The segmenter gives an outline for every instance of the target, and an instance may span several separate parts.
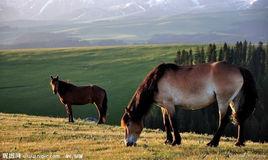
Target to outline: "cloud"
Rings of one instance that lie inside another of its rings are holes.
[[[201,5],[199,4],[201,3],[197,0],[190,0],[197,6]]]
[[[150,0],[146,3],[149,4],[150,7],[164,3],[169,3],[167,1],[169,0]]]

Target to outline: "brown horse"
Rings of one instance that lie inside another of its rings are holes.
[[[206,145],[211,146],[218,146],[220,138],[226,125],[230,121],[229,117],[233,112],[233,116],[238,126],[238,136],[236,144],[238,146],[243,146],[245,140],[243,132],[244,132],[244,122],[251,114],[255,107],[257,99],[257,93],[254,80],[250,72],[244,68],[225,63],[226,62],[217,62],[213,63],[191,66],[178,66],[174,64],[161,64],[152,70],[147,76],[136,91],[125,111],[121,120],[121,124],[125,129],[125,145],[130,146],[135,145],[138,138],[143,128],[143,119],[153,102],[162,107],[163,121],[167,135],[165,143],[169,143],[173,145],[178,145],[181,143],[181,139],[178,129],[178,125],[176,120],[175,107],[180,107],[185,109],[194,110],[204,108],[216,102],[217,102],[219,111],[219,126],[212,140]],[[171,132],[171,131],[173,131],[173,137]]]
[[[98,124],[105,123],[106,119],[107,105],[107,95],[105,90],[95,85],[89,86],[79,86],[79,87],[67,82],[59,80],[58,76],[54,78],[51,75],[51,79],[50,84],[54,94],[58,94],[60,100],[65,106],[66,111],[69,118],[69,122],[74,122],[73,118],[72,107],[71,105],[82,105],[90,103],[95,104],[98,111],[99,117]]]

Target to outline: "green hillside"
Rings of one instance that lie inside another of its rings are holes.
[[[0,112],[17,113],[24,113],[38,115],[61,116],[65,116],[65,111],[63,106],[52,92],[49,85],[50,75],[54,75],[58,74],[61,78],[77,85],[86,85],[90,83],[98,85],[106,89],[108,93],[108,123],[113,124],[119,124],[123,109],[128,103],[135,90],[144,77],[153,67],[162,62],[173,62],[177,49],[189,48],[194,46],[174,46],[149,46],[103,47],[79,48],[45,49],[12,50],[0,51],[0,99],[1,103]],[[96,116],[96,108],[92,105],[87,105],[83,106],[73,106],[75,118],[80,117],[84,118],[91,116]]]
[[[83,156],[83,159],[169,159],[223,159],[221,160],[230,159],[236,160],[243,159],[268,159],[268,147],[267,143],[263,144],[247,141],[246,146],[244,147],[235,147],[234,145],[235,139],[223,137],[218,148],[211,148],[206,146],[206,144],[211,138],[211,136],[188,133],[182,133],[182,145],[173,147],[164,144],[164,133],[159,130],[152,130],[146,129],[142,132],[141,137],[136,147],[124,147],[123,140],[124,133],[123,129],[117,126],[101,125],[97,125],[92,122],[88,122],[80,120],[73,124],[67,123],[65,119],[59,118],[43,117],[22,115],[20,114],[6,114],[0,113],[0,146],[1,160],[2,153],[19,153],[23,156],[41,156],[46,157],[43,159],[54,159],[46,156],[60,156],[61,159],[66,158],[65,156],[79,157]]]

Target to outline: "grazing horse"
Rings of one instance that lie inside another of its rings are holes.
[[[65,106],[66,111],[69,118],[69,122],[74,122],[73,118],[72,107],[71,105],[82,105],[90,103],[95,104],[98,111],[99,117],[98,124],[105,123],[106,119],[107,105],[107,95],[105,90],[95,85],[89,86],[76,86],[70,83],[68,83],[64,81],[59,80],[58,76],[54,78],[51,75],[51,79],[50,84],[54,94],[58,94],[60,100]]]
[[[216,102],[217,102],[219,113],[219,126],[212,140],[206,145],[215,147],[218,146],[220,138],[226,125],[230,121],[229,116],[232,114],[235,121],[238,126],[238,136],[236,146],[243,146],[245,141],[244,134],[244,122],[252,113],[255,108],[256,102],[258,98],[254,79],[252,75],[247,69],[226,63],[227,62],[217,62],[213,63],[203,64],[191,66],[178,66],[174,64],[161,64],[153,69],[146,77],[136,91],[130,102],[126,108],[121,120],[121,125],[125,130],[125,142],[126,146],[130,146],[135,145],[143,128],[143,118],[149,110],[153,103],[155,103],[161,107],[164,124],[167,136],[165,143],[168,143],[174,145],[178,145],[181,143],[181,139],[178,129],[178,125],[176,118],[175,107],[179,107],[190,110],[195,110],[204,108]]]

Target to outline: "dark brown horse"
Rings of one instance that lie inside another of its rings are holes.
[[[174,64],[162,64],[153,69],[147,76],[138,88],[126,109],[121,121],[121,125],[125,128],[125,144],[128,146],[136,145],[135,144],[143,128],[143,118],[149,110],[152,103],[158,104],[161,108],[163,116],[163,121],[167,135],[165,143],[169,143],[173,145],[178,145],[181,143],[181,139],[178,129],[176,118],[175,107],[180,107],[185,109],[194,110],[204,108],[216,102],[217,102],[219,111],[219,126],[212,140],[206,145],[211,146],[218,146],[220,138],[226,125],[230,122],[229,116],[233,113],[233,118],[236,122],[238,126],[238,136],[236,144],[238,146],[243,146],[245,141],[244,134],[244,122],[251,114],[255,107],[257,99],[257,93],[254,80],[250,72],[244,68],[225,63],[226,62],[216,62],[214,63],[204,64],[192,66],[178,66]],[[171,132],[171,131],[173,131],[173,137]]]
[[[72,109],[72,105],[82,105],[90,103],[95,104],[99,114],[99,117],[98,124],[105,123],[106,119],[107,105],[107,95],[105,90],[95,85],[89,86],[76,86],[70,83],[63,81],[59,80],[58,76],[54,78],[51,75],[51,79],[50,84],[54,93],[54,94],[58,94],[60,100],[65,106],[66,111],[69,118],[69,122],[74,122],[73,117]]]

